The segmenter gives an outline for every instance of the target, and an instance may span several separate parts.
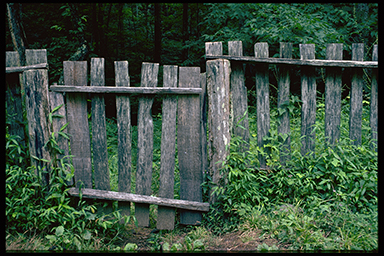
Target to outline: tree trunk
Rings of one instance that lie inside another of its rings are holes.
[[[14,47],[14,50],[18,52],[20,60],[20,66],[25,66],[26,59],[25,54],[25,46],[24,42],[25,40],[24,35],[21,24],[21,4],[19,3],[7,3],[7,9],[9,26],[13,43]]]

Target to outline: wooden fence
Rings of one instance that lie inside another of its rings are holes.
[[[316,119],[316,87],[315,68],[321,67],[325,69],[325,143],[335,146],[340,136],[341,91],[342,85],[342,68],[352,68],[350,102],[349,135],[355,145],[361,145],[361,133],[363,90],[363,68],[372,68],[370,114],[370,120],[371,134],[373,143],[377,143],[377,127],[378,99],[377,88],[378,48],[375,44],[373,48],[372,61],[363,61],[364,53],[364,44],[352,44],[352,60],[342,60],[343,44],[327,44],[326,49],[326,60],[315,59],[315,44],[299,44],[300,59],[292,59],[292,43],[280,43],[280,58],[269,58],[268,43],[258,43],[254,44],[255,57],[243,56],[242,41],[229,41],[228,46],[228,55],[223,55],[222,42],[206,42],[207,76],[207,85],[209,108],[208,119],[211,145],[210,166],[214,173],[213,181],[217,182],[221,177],[219,173],[220,165],[219,161],[224,161],[229,152],[225,150],[231,134],[239,136],[249,143],[249,126],[247,116],[247,90],[245,86],[243,63],[255,64],[256,91],[257,97],[256,103],[257,111],[257,144],[262,149],[265,143],[262,138],[269,134],[270,122],[269,81],[269,65],[273,64],[278,66],[278,107],[286,111],[279,117],[278,133],[287,135],[284,145],[280,150],[282,165],[290,156],[290,124],[288,108],[290,88],[290,67],[294,65],[301,69],[301,99],[302,103],[301,118],[301,150],[302,156],[315,151],[315,137],[314,126]],[[261,168],[267,168],[265,158],[260,154],[259,159]],[[235,126],[239,122],[244,129]],[[221,118],[213,117],[217,113]],[[245,143],[243,150],[248,149]]]

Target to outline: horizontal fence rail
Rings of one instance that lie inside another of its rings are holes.
[[[26,66],[12,67],[6,67],[6,72],[7,74],[14,73],[20,73],[28,70],[35,69],[48,69],[48,63],[40,63],[42,64],[30,65]]]

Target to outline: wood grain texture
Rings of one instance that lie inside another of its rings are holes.
[[[180,199],[202,202],[202,190],[201,186],[202,182],[201,159],[201,129],[200,122],[201,118],[200,99],[198,95],[194,96],[179,96],[178,103],[178,120],[177,133],[178,155],[180,178]],[[200,87],[200,67],[179,67],[179,87],[188,88]],[[196,225],[201,223],[201,213],[186,211],[180,211],[180,223],[187,225]]]
[[[91,153],[91,146],[89,130],[87,107],[87,98],[85,94],[77,93],[66,94],[67,111],[68,131],[70,135],[70,149],[72,157],[72,161],[75,172],[74,176],[76,188],[80,186],[87,188],[92,188],[92,176]],[[64,83],[69,84],[85,86],[87,85],[87,61],[63,61]]]
[[[373,70],[372,73],[371,92],[370,113],[370,118],[371,136],[372,142],[371,146],[377,151],[378,128],[378,74],[377,70]],[[372,60],[377,61],[378,61],[378,45],[374,45],[373,50],[372,56]]]
[[[129,94],[144,94],[153,95],[157,94],[168,95],[178,95],[201,94],[202,90],[201,88],[179,88],[161,87],[157,88],[135,87],[115,87],[111,86],[95,87],[73,86],[69,85],[57,86],[51,85],[50,88],[52,91],[61,92],[71,92],[94,93],[105,93],[122,94],[120,95]]]

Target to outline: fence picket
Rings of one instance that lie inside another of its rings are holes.
[[[270,114],[269,91],[269,75],[268,64],[257,64],[255,68],[256,69],[255,80],[256,80],[257,106],[257,138],[258,146],[266,152],[267,155],[271,151],[267,148],[263,148],[267,141],[264,141],[264,137],[269,134],[270,122]],[[256,43],[254,46],[255,53],[255,57],[262,58],[269,58],[269,52],[268,43],[261,42],[263,43]],[[266,168],[266,157],[260,154],[259,156],[260,168]]]
[[[304,155],[315,151],[315,136],[314,127],[316,119],[316,85],[315,68],[303,66],[301,69],[301,98],[302,102],[301,121],[301,134],[302,138],[301,143],[301,154]],[[300,44],[300,55],[302,60],[311,59],[315,59],[315,44]]]
[[[69,93],[66,95],[67,111],[68,131],[70,135],[70,148],[74,170],[74,178],[76,187],[92,188],[92,176],[91,153],[91,149],[89,129],[87,107],[87,99],[85,94],[79,93]],[[63,61],[64,83],[69,84],[81,86],[87,85],[87,61]]]
[[[116,108],[118,136],[118,188],[119,192],[124,192],[131,193],[131,122],[130,98],[126,96],[116,95]],[[115,84],[117,88],[122,86],[129,87],[130,85],[130,80],[128,70],[128,61],[114,61],[115,73]],[[130,215],[130,202],[118,202],[119,208],[122,217]]]
[[[282,165],[285,165],[286,161],[290,159],[290,146],[291,142],[290,133],[290,120],[288,106],[289,102],[290,88],[290,68],[285,65],[280,65],[278,68],[278,100],[277,107],[285,111],[277,118],[279,119],[278,130],[278,134],[286,134],[287,138],[283,142],[282,140],[283,145],[280,149],[280,161]],[[280,45],[280,58],[292,58],[293,43],[281,42]]]
[[[168,95],[163,99],[162,120],[161,150],[161,160],[160,173],[159,190],[158,195],[160,197],[174,199],[174,178],[175,162],[176,140],[176,122],[177,100],[177,96]],[[163,229],[172,230],[174,229],[175,213],[175,208],[173,208],[162,206],[158,206],[157,225],[157,229],[161,230]],[[164,65],[163,70],[163,87],[177,87],[177,76],[178,66]]]
[[[151,195],[152,164],[153,156],[153,121],[151,113],[151,110],[154,98],[151,96],[143,96],[139,98],[138,117],[138,126],[137,124],[138,131],[136,175],[136,194],[145,195]],[[157,87],[159,64],[157,63],[150,63],[142,62],[141,79],[141,87]],[[149,226],[149,204],[135,203],[135,215],[139,226]]]
[[[371,131],[372,147],[377,151],[378,128],[378,81],[377,70],[372,70],[371,94],[370,111],[370,123]],[[378,45],[374,45],[373,49],[372,58],[373,61],[378,61]],[[372,145],[376,143],[376,146]]]
[[[363,76],[363,72],[362,68],[357,68],[352,71],[351,85],[350,94],[350,108],[349,131],[349,136],[352,141],[353,145],[361,145],[361,140],[362,132],[361,134],[362,114],[363,87],[364,81]],[[352,60],[359,61],[363,61],[364,55],[364,43],[353,43],[352,46]]]
[[[180,199],[193,201],[202,202],[202,191],[201,186],[202,182],[201,159],[201,129],[200,122],[201,118],[200,99],[199,95],[188,96],[180,95],[178,101],[178,122],[177,133],[178,153],[180,180]],[[179,67],[179,87],[188,87],[186,88],[200,87],[200,67]],[[180,223],[186,225],[196,225],[201,223],[202,217],[200,212],[180,210]]]

